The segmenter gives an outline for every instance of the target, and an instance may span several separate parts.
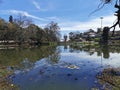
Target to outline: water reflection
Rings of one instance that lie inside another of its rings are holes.
[[[39,48],[12,48],[12,49],[10,48],[0,49],[0,67],[4,67],[5,68],[0,68],[0,88],[5,88],[3,89],[7,90],[6,86],[7,87],[9,83],[9,86],[10,86],[8,90],[11,88],[13,88],[13,85],[15,88],[15,85],[12,84],[12,87],[10,83],[12,81],[8,79],[5,78],[9,77],[8,78],[14,77],[14,74],[29,72],[31,70],[35,67],[35,63],[37,60],[41,60],[43,58],[48,58],[48,57],[52,59],[49,59],[55,62],[57,62],[58,59],[56,55],[60,53],[58,52],[56,52],[56,46],[52,47],[47,46],[43,46]],[[55,58],[53,57],[56,56]],[[6,84],[7,82],[8,84]],[[9,73],[10,72],[12,73]],[[4,77],[5,76],[7,77]]]
[[[65,50],[69,49],[68,48],[68,46],[65,42],[64,49]]]
[[[98,45],[94,46],[89,45],[87,46],[70,46],[70,52],[77,52],[82,51],[86,52],[90,55],[93,55],[96,51],[97,53],[97,55],[100,56],[103,54],[103,56],[102,57],[106,59],[110,58],[110,53],[120,53],[120,47],[119,46],[115,46],[101,45],[102,46]]]
[[[60,59],[60,51],[61,53],[60,47],[57,47],[54,53],[53,53],[46,58],[49,64],[53,64],[51,65],[57,64]]]
[[[120,63],[119,61],[115,61],[115,59],[119,57],[117,53],[120,53],[120,48],[116,46],[72,46],[67,45],[63,46],[54,46],[56,47],[45,46],[38,48],[19,48],[4,50],[0,50],[0,65],[5,67],[6,70],[14,72],[13,73],[13,74],[7,77],[10,77],[10,85],[13,84],[13,86],[19,87],[20,90],[75,90],[73,89],[80,90],[89,90],[97,84],[96,81],[97,83],[95,76],[105,68],[109,66],[115,65]],[[113,59],[114,60],[116,63],[113,63]],[[100,66],[102,65],[103,67]]]
[[[60,47],[50,47],[44,46],[40,48],[22,48],[8,49],[4,49],[0,50],[0,65],[7,66],[18,66],[22,64],[28,63],[29,61],[29,65],[31,63],[37,62],[36,61],[41,59],[43,58],[47,58],[50,62],[51,63],[58,63],[59,59],[60,59],[60,55],[62,48]],[[69,46],[65,45],[64,48],[65,52],[69,50],[70,53],[74,53],[77,52],[75,53],[85,52],[89,55],[93,55],[93,54],[97,53],[97,56],[101,56],[102,55],[104,59],[106,59],[110,58],[110,53],[120,53],[120,47],[118,46],[104,46],[106,45],[100,46]],[[19,66],[22,67],[24,66]]]
[[[0,65],[9,66],[14,66],[20,64],[26,60],[26,59],[30,61],[28,62],[34,63],[36,61],[49,56],[53,54],[54,52],[55,54],[56,47],[51,47],[43,46],[39,48],[22,48],[8,49],[4,49],[0,50]]]

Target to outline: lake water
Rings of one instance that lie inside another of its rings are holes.
[[[110,67],[120,67],[120,50],[119,46],[71,46],[67,45],[63,46],[56,46],[52,47],[44,46],[37,48],[23,48],[5,49],[1,49],[0,52],[0,65],[6,67],[6,69],[14,73],[8,77],[9,86],[10,86],[8,90],[93,90],[96,88],[100,90],[104,90],[104,86],[100,84],[99,83],[96,77],[103,69]],[[0,87],[5,88],[5,84],[3,87],[2,86]],[[2,90],[6,90],[8,89],[4,89]]]

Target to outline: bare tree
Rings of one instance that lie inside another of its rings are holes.
[[[117,16],[117,19],[114,25],[109,28],[109,29],[113,28],[113,32],[112,37],[114,34],[114,32],[117,25],[119,25],[119,29],[120,27],[120,0],[99,0],[101,1],[100,5],[99,5],[97,10],[98,10],[104,7],[105,4],[108,4],[112,2],[112,1],[115,2],[114,8],[117,8],[118,9],[115,13],[114,15]],[[95,11],[96,11],[96,10],[95,9]]]
[[[14,18],[14,23],[16,23],[19,27],[24,28],[30,25],[31,23],[32,25],[32,20],[27,18],[27,17],[20,14],[21,15],[17,15],[19,16],[15,19]]]
[[[96,12],[97,11],[99,11],[101,9],[107,4],[111,3],[111,2],[115,0],[99,0],[100,2],[100,3],[97,8],[98,9],[96,9],[92,12],[89,14],[89,16]]]
[[[53,22],[51,22],[47,25],[46,25],[45,29],[44,29],[48,36],[50,41],[59,41],[60,39],[60,31],[59,33],[60,28],[57,23],[56,23],[52,21]]]

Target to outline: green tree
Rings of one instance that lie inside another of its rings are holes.
[[[67,35],[64,35],[64,42],[68,41],[67,40]]]
[[[109,27],[105,27],[104,26],[103,31],[102,37],[103,43],[107,43],[108,42],[109,32]]]
[[[30,41],[35,41],[36,37],[37,29],[38,25],[37,27],[35,24],[30,24],[26,29],[26,36],[28,36],[28,39],[32,40]]]
[[[12,15],[10,15],[9,20],[10,23],[13,23],[13,19]]]
[[[75,33],[71,32],[70,31],[69,36],[70,41],[73,41],[74,39],[74,34]]]
[[[46,42],[56,42],[60,41],[60,33],[59,31],[60,29],[57,23],[53,22],[50,22],[49,25],[48,23],[44,29],[43,29],[36,25],[32,23],[32,21],[28,18],[24,16],[20,15],[16,18],[13,21],[13,18],[11,14],[9,17],[9,22],[7,23],[4,19],[0,19],[0,40],[9,42],[11,40],[15,42],[16,43],[20,44],[24,43],[22,44],[27,43],[38,44]]]
[[[101,28],[97,28],[97,34],[100,34],[102,32]]]
[[[4,19],[0,18],[0,30],[4,30],[7,29],[7,23]]]
[[[28,27],[32,24],[32,20],[29,19],[25,16],[20,15],[15,19],[14,20],[13,24],[15,28],[16,29],[15,34],[14,40],[20,44],[24,43],[28,40],[28,36],[26,35],[27,33],[27,31],[31,31],[27,29],[29,28],[26,27]],[[29,37],[31,35],[30,33]]]
[[[36,35],[38,44],[39,44],[45,41],[46,39],[46,34],[44,30],[42,28],[38,27],[37,26],[37,31]]]

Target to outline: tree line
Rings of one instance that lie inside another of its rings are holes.
[[[40,27],[33,23],[32,24],[32,20],[31,20],[25,16],[22,16],[20,15],[16,18],[14,20],[12,15],[10,15],[9,18],[9,22],[5,21],[4,19],[0,18],[0,43],[7,43],[7,44],[11,42],[13,42],[20,45],[25,43],[30,44],[34,44],[38,45],[43,43],[54,42],[59,42],[60,40],[60,33],[59,31],[60,29],[57,23],[52,21],[43,28]]]

